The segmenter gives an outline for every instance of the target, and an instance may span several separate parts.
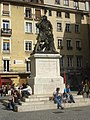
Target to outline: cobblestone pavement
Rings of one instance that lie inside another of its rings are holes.
[[[90,106],[87,107],[73,108],[61,110],[60,109],[50,110],[39,111],[33,112],[24,112],[20,113],[11,111],[10,110],[6,110],[4,106],[3,106],[1,102],[0,103],[0,120],[90,120]]]

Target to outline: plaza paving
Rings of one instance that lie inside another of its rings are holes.
[[[39,111],[33,112],[25,112],[21,113],[23,112],[18,113],[20,112],[15,112],[5,109],[5,108],[0,101],[0,120],[90,120],[90,106],[86,107],[72,108],[62,110],[58,109],[50,110]],[[1,102],[1,97],[0,100]]]

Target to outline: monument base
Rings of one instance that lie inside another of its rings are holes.
[[[30,57],[31,61],[31,76],[28,82],[29,82],[29,83],[32,88],[33,95],[34,94],[53,94],[53,91],[58,87],[60,88],[60,92],[63,92],[65,86],[63,82],[63,78],[60,75],[60,55],[58,54],[34,54]]]

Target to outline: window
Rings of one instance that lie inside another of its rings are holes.
[[[64,5],[69,6],[69,0],[64,0]]]
[[[3,9],[2,14],[5,15],[9,15],[9,4],[7,3],[3,3]]]
[[[82,67],[82,57],[80,56],[78,56],[76,57],[77,61],[77,67]]]
[[[30,61],[26,61],[26,71],[29,72],[31,71],[31,62]]]
[[[44,0],[31,0],[33,2],[39,3],[39,4],[44,2],[42,1]],[[28,0],[28,1],[29,1],[29,0]]]
[[[75,33],[79,33],[80,31],[80,25],[76,24],[75,27]]]
[[[74,7],[75,9],[79,9],[79,2],[74,2]]]
[[[25,41],[25,51],[31,51],[32,49],[32,41]]]
[[[64,67],[64,57],[63,55],[60,59],[60,67]]]
[[[36,20],[40,19],[41,15],[41,11],[36,9],[35,10],[35,19],[38,19]]]
[[[76,49],[81,50],[81,41],[79,40],[77,41],[76,42]]]
[[[67,56],[67,66],[69,67],[73,67],[73,56]]]
[[[8,31],[9,28],[10,30],[10,22],[7,20],[3,20],[3,29],[7,31]]]
[[[70,24],[66,23],[65,31],[68,32],[70,32]]]
[[[71,40],[67,40],[67,48],[68,50],[72,50],[72,45]]]
[[[65,18],[70,18],[70,13],[69,12],[65,12]]]
[[[10,29],[10,21],[6,20],[3,20],[2,22],[1,35],[2,36],[11,36],[12,32],[12,29]]]
[[[60,4],[60,0],[55,0],[55,4]]]
[[[12,33],[12,29],[10,29],[10,22],[7,20],[3,20],[2,22],[1,35],[9,35],[9,37]]]
[[[62,49],[63,47],[63,43],[62,39],[58,38],[58,49]]]
[[[87,0],[85,3],[85,10],[88,11],[89,11],[89,2]]]
[[[49,10],[49,16],[52,16],[52,12],[53,11]]]
[[[58,33],[60,31],[62,31],[62,23],[57,23],[57,29]]]
[[[37,24],[36,22],[35,26],[36,30],[36,34],[40,33],[39,32],[39,28],[37,28],[36,24]]]
[[[32,23],[28,22],[26,22],[25,27],[25,32],[30,33],[32,33]]]
[[[32,13],[31,8],[26,8],[25,11],[25,17],[28,18],[32,18]]]
[[[10,40],[3,40],[3,52],[9,52],[10,50]]]
[[[81,14],[81,19],[84,20],[84,14]]]
[[[61,17],[61,12],[60,11],[56,11],[56,17]]]
[[[3,65],[4,71],[9,72],[9,64],[10,60],[3,60]]]

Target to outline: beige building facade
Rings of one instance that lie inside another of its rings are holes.
[[[46,15],[51,22],[53,26],[53,30],[55,46],[57,50],[62,56],[60,60],[61,70],[62,77],[65,70],[67,77],[67,82],[73,83],[75,84],[85,77],[88,76],[87,66],[89,66],[89,37],[87,21],[88,10],[86,6],[86,3],[70,1],[71,0],[49,0],[51,1],[45,0],[34,0],[32,1],[28,0],[22,1],[24,0],[1,0],[0,3],[0,26],[1,30],[0,37],[0,72],[1,78],[10,78],[14,83],[18,84],[23,81],[27,79],[30,75],[30,60],[28,59],[34,47],[36,42],[36,38],[39,31],[36,27],[36,24],[39,20],[41,16],[45,14],[45,10],[48,10],[47,11]]]

